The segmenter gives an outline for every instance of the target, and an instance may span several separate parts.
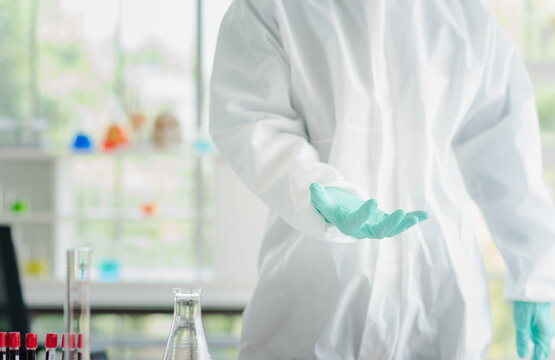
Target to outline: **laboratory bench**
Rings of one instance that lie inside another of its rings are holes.
[[[91,351],[106,351],[109,360],[123,360],[127,359],[140,360],[159,360],[162,356],[170,329],[173,312],[171,307],[162,308],[156,307],[126,309],[122,307],[91,307]],[[241,315],[242,309],[234,308],[209,308],[202,308],[205,332],[213,360],[227,360],[236,359],[241,325]],[[32,330],[40,334],[48,332],[63,333],[63,313],[61,308],[47,307],[31,307],[29,311]]]

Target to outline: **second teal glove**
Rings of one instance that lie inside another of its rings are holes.
[[[516,342],[518,355],[522,358],[527,357],[529,350],[529,343],[531,340],[534,344],[534,351],[532,360],[548,360],[551,346],[550,345],[555,333],[555,325],[551,308],[549,303],[537,303],[516,301],[514,304],[514,318],[516,329]]]
[[[407,213],[400,209],[388,214],[378,209],[376,199],[371,199],[366,202],[342,189],[333,187],[324,187],[317,183],[313,183],[310,187],[312,204],[328,223],[334,225],[343,233],[358,239],[368,238],[377,239],[381,239],[387,237],[392,237],[410,228],[419,222],[428,219],[428,214],[424,211],[415,211]]]

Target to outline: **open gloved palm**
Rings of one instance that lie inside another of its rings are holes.
[[[553,314],[549,303],[540,303],[515,301],[514,306],[514,318],[516,330],[516,338],[517,352],[521,358],[527,357],[529,350],[529,343],[531,340],[534,344],[534,351],[532,360],[548,360],[551,347],[551,342],[555,333],[555,322],[553,318]]]
[[[365,201],[354,195],[342,189],[333,187],[324,187],[320,184],[314,183],[310,186],[311,198],[312,203],[315,208],[324,218],[329,223],[335,226],[343,233],[358,239],[368,238],[375,239],[380,239],[397,235],[407,230],[419,222],[428,219],[428,214],[424,211],[415,211],[406,213],[400,209],[388,214],[378,209],[376,200],[372,199]]]

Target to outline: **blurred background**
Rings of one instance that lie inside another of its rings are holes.
[[[0,0],[0,224],[10,225],[14,237],[26,304],[30,311],[32,329],[40,334],[63,331],[63,250],[74,245],[93,247],[91,300],[93,314],[91,324],[93,346],[105,348],[112,359],[160,359],[171,324],[172,287],[203,287],[203,310],[206,333],[214,359],[235,359],[242,311],[255,284],[258,248],[267,209],[247,191],[214,151],[207,134],[207,90],[219,23],[231,0]],[[535,87],[544,148],[545,180],[555,195],[555,0],[485,0],[521,52]],[[501,300],[505,266],[477,211],[477,229],[489,277],[495,336],[490,352],[490,359],[516,359],[511,308]]]

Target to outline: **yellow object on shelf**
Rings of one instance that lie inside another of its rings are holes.
[[[25,267],[25,274],[31,276],[44,276],[49,275],[49,264],[47,260],[48,259],[34,259],[26,262]]]

